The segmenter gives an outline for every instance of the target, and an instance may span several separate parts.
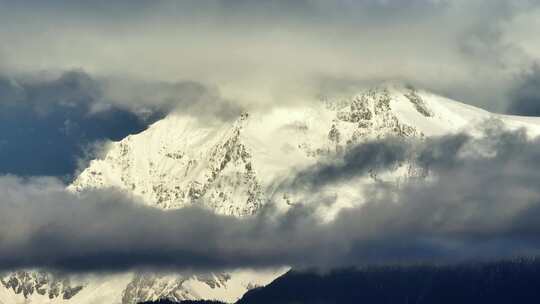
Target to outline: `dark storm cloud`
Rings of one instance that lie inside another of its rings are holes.
[[[311,189],[316,188],[327,184],[343,182],[354,177],[365,175],[370,171],[376,171],[385,170],[392,166],[407,159],[410,155],[410,144],[402,139],[392,138],[382,142],[371,142],[354,147],[347,151],[339,161],[335,161],[328,163],[315,165],[296,174],[291,183],[290,187],[294,189],[307,187]]]
[[[32,175],[45,175],[64,176],[73,174],[77,164],[77,158],[81,157],[85,147],[95,141],[104,140],[118,140],[129,134],[139,132],[145,129],[147,123],[131,112],[114,107],[107,110],[92,114],[92,108],[103,99],[99,83],[83,72],[68,72],[52,80],[26,82],[5,77],[0,78],[0,162],[0,172],[27,176]]]
[[[34,75],[23,77],[0,77],[0,174],[8,173],[25,176],[40,175],[66,176],[70,178],[77,168],[79,159],[85,158],[89,147],[95,143],[110,140],[119,140],[130,134],[137,133],[145,129],[151,123],[172,111],[194,114],[201,118],[218,119],[231,119],[240,111],[238,107],[221,100],[219,94],[200,84],[192,82],[172,83],[159,83],[120,79],[97,79],[81,71],[64,72],[59,77]]]
[[[532,70],[524,75],[521,82],[510,93],[510,97],[511,103],[509,104],[508,111],[511,114],[530,116],[540,116],[540,67],[536,64]]]
[[[471,140],[470,136],[459,134],[426,139],[425,141],[391,137],[381,141],[368,142],[348,149],[336,160],[314,165],[300,171],[280,186],[298,190],[314,190],[323,186],[347,181],[357,177],[364,176],[369,173],[382,172],[392,169],[405,162],[409,161],[426,170],[437,168],[446,168],[456,165],[456,156]],[[486,131],[497,128],[496,123]]]
[[[64,192],[63,186],[50,179],[35,179],[23,180],[12,177],[1,177],[0,189],[3,194],[0,206],[0,268],[41,267],[72,271],[110,271],[134,268],[189,269],[213,269],[288,265],[294,267],[336,267],[377,263],[450,262],[474,259],[492,259],[538,254],[540,249],[540,191],[537,184],[540,179],[540,139],[529,140],[523,131],[509,132],[492,128],[481,140],[460,135],[436,139],[427,145],[413,147],[406,145],[400,150],[406,155],[412,151],[419,163],[429,169],[428,181],[413,180],[396,188],[374,186],[374,194],[361,206],[344,209],[330,222],[322,223],[314,212],[317,206],[305,204],[292,207],[285,213],[278,212],[270,206],[256,216],[241,219],[216,215],[203,210],[190,208],[172,211],[165,211],[143,206],[136,201],[112,190],[84,193],[78,196]],[[374,167],[390,163],[386,157],[378,158],[368,157]],[[323,180],[332,182],[337,177],[333,175],[323,175]],[[449,146],[456,153],[446,153]],[[389,145],[383,140],[380,145]]]

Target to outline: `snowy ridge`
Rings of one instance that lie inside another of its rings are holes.
[[[173,114],[154,124],[145,131],[112,144],[104,158],[93,160],[68,189],[78,192],[93,188],[115,187],[139,196],[148,205],[165,209],[175,209],[190,205],[196,205],[213,210],[218,213],[242,217],[254,214],[269,200],[278,201],[284,208],[303,199],[303,193],[289,193],[279,187],[280,183],[297,170],[320,162],[365,140],[393,136],[420,138],[458,132],[472,132],[475,126],[489,119],[497,119],[510,128],[526,128],[532,136],[540,134],[540,119],[493,114],[483,110],[422,91],[398,86],[387,86],[365,91],[347,99],[326,100],[307,106],[282,107],[263,112],[244,113],[233,123],[208,123],[186,115]],[[32,271],[20,272],[3,276],[0,292],[0,303],[136,303],[140,301],[167,298],[175,300],[192,299],[213,299],[232,302],[239,298],[250,288],[267,284],[287,270],[285,268],[258,272],[242,270],[227,273],[181,274],[125,273],[103,276],[87,276],[57,280],[50,275]],[[385,176],[373,175],[323,190],[327,194],[337,199],[332,210],[321,210],[324,215],[330,217],[341,207],[362,201],[358,192],[359,184],[372,182]],[[408,163],[402,163],[388,174],[393,181],[418,174]]]
[[[242,140],[241,133],[248,114],[244,114],[229,128],[204,128],[196,119],[188,117],[170,117],[155,124],[141,136],[130,136],[114,145],[104,160],[95,160],[74,182],[70,189],[80,191],[90,188],[97,188],[113,186],[122,188],[142,197],[148,204],[165,209],[180,208],[189,204],[203,204],[219,213],[240,216],[252,214],[259,208],[262,201],[261,189],[252,167],[251,156]],[[234,200],[236,205],[223,203]]]
[[[70,284],[70,279],[66,277],[62,278],[58,278],[49,273],[43,272],[32,272],[20,271],[18,272],[12,273],[0,279],[0,283],[6,288],[17,294],[21,294],[25,297],[36,293],[42,296],[46,296],[50,299],[61,298],[65,300],[69,300],[79,292],[84,287],[81,285],[74,285]]]

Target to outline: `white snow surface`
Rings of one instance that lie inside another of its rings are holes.
[[[473,134],[479,125],[489,120],[497,120],[510,129],[525,128],[532,137],[540,134],[540,118],[500,115],[429,93],[399,86],[386,86],[361,92],[347,99],[325,100],[308,105],[284,106],[269,110],[244,113],[235,122],[208,122],[186,115],[175,113],[152,125],[145,131],[111,144],[104,158],[93,160],[67,190],[78,192],[93,188],[118,188],[140,197],[148,205],[165,209],[174,209],[195,204],[222,214],[244,217],[252,215],[271,199],[284,208],[302,199],[302,194],[292,194],[280,188],[279,184],[296,171],[322,161],[335,153],[366,140],[394,136],[419,138],[462,132]],[[286,272],[287,268],[264,270],[240,270],[223,273],[178,273],[170,274],[129,272],[105,275],[57,276],[30,270],[0,275],[0,304],[40,303],[123,303],[128,304],[163,298],[176,300],[189,299],[208,299],[233,302],[251,288],[265,285]],[[323,193],[333,196],[337,202],[330,208],[321,210],[322,218],[329,220],[342,207],[361,202],[357,186],[385,176],[371,176],[323,189]],[[395,182],[414,174],[414,169],[404,163],[389,174]]]

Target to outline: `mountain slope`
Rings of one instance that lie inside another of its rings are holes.
[[[194,204],[213,210],[217,213],[245,217],[255,213],[270,200],[285,208],[303,199],[304,193],[290,191],[281,187],[282,183],[297,170],[313,165],[365,140],[393,136],[420,138],[457,132],[474,132],[474,126],[490,119],[498,120],[510,128],[527,128],[533,136],[540,133],[540,119],[498,115],[428,93],[400,87],[385,87],[366,91],[347,99],[326,100],[309,105],[299,105],[243,114],[233,123],[203,121],[186,115],[172,114],[151,126],[148,130],[111,144],[104,158],[93,161],[69,187],[70,191],[78,192],[93,188],[115,187],[137,195],[148,205],[165,209],[175,209]],[[229,302],[235,301],[251,288],[267,284],[287,270],[285,268],[257,272],[242,270],[225,273],[176,274],[124,273],[105,276],[56,277],[49,274],[40,275],[35,270],[3,275],[0,291],[0,303],[24,303],[27,299],[32,303],[128,303],[165,298],[176,300],[193,299],[214,299]],[[394,181],[420,174],[406,162],[394,168],[385,176],[372,175],[322,190],[337,199],[331,208],[320,210],[323,217],[331,218],[339,208],[363,200],[358,186],[384,177]]]
[[[345,304],[368,303],[372,304],[409,303],[527,303],[537,303],[540,299],[540,295],[537,291],[540,281],[540,260],[515,260],[480,264],[469,264],[446,266],[375,267],[363,269],[336,270],[326,274],[303,272],[290,272],[279,278],[267,286],[249,291],[237,304],[283,304],[334,303]]]

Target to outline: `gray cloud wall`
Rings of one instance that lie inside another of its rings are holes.
[[[523,131],[513,132],[491,130],[480,140],[461,135],[438,138],[425,144],[403,144],[402,149],[391,149],[405,155],[415,155],[415,163],[429,169],[433,178],[429,182],[414,180],[397,188],[375,184],[366,203],[358,207],[343,209],[332,222],[322,223],[316,214],[317,200],[310,200],[310,204],[299,205],[282,214],[274,210],[271,204],[257,216],[243,219],[219,216],[207,211],[191,208],[167,212],[141,205],[137,200],[111,190],[92,192],[77,196],[65,192],[55,179],[26,179],[1,177],[0,186],[3,194],[0,206],[0,267],[6,270],[24,267],[48,268],[70,272],[91,271],[114,271],[138,268],[173,270],[179,269],[200,270],[246,267],[250,268],[280,266],[332,268],[373,264],[418,263],[448,263],[469,260],[484,260],[538,255],[540,226],[537,220],[540,215],[540,192],[538,187],[540,151],[538,139],[529,141]],[[386,158],[373,157],[363,153],[335,160],[338,167],[349,160],[359,176],[366,173],[362,169],[367,161],[380,171],[395,165]],[[339,176],[312,169],[303,173],[295,186],[313,183],[320,187],[342,180]],[[389,142],[381,141],[367,144],[386,146]],[[306,180],[306,172],[316,175]],[[495,154],[484,155],[486,149]],[[357,176],[347,171],[346,176]],[[365,160],[358,160],[364,154]]]

